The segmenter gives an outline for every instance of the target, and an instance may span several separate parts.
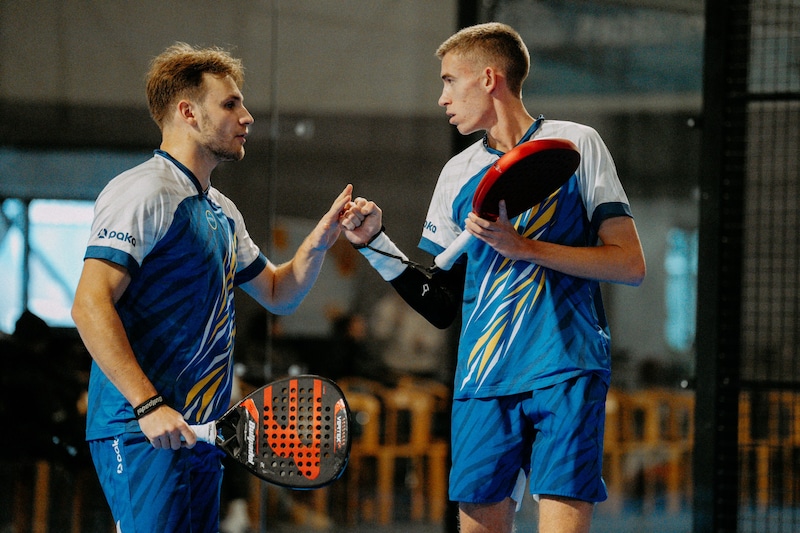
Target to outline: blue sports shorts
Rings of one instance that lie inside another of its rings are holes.
[[[211,445],[199,442],[193,449],[167,450],[154,448],[141,433],[127,433],[113,438],[89,441],[90,452],[103,489],[119,533],[195,533],[202,532],[215,533],[219,532],[220,494],[222,475],[222,452]]]
[[[599,502],[607,499],[607,491],[601,476],[607,383],[598,375],[586,374],[546,388],[504,397],[454,400],[452,417],[452,463],[449,490],[451,500],[466,503],[496,503],[510,496],[520,503],[524,492],[524,476],[529,476],[530,492],[534,495],[548,495],[566,497],[589,502]]]

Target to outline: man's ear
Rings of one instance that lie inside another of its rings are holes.
[[[196,111],[196,106],[191,101],[185,100],[181,100],[177,105],[177,110],[179,115],[182,120],[193,126],[197,124]]]
[[[483,72],[484,76],[484,80],[483,80],[485,92],[489,93],[493,92],[497,87],[499,81],[497,72],[494,68],[490,67],[486,67]]]

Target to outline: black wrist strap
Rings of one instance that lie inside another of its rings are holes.
[[[353,247],[357,250],[358,250],[369,247],[369,246],[375,239],[379,237],[381,233],[385,232],[385,226],[382,225],[379,231],[372,236],[366,243],[360,244],[352,244]]]
[[[142,403],[134,408],[134,415],[137,420],[143,417],[159,407],[165,404],[165,400],[162,395],[158,394]]]

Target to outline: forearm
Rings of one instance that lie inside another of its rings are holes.
[[[416,311],[437,328],[443,329],[451,325],[457,315],[462,299],[465,275],[464,265],[456,265],[449,271],[439,270],[427,271],[412,261],[393,243],[382,230],[366,245],[356,245],[359,250],[376,270],[384,280],[389,282],[401,297]]]
[[[404,301],[434,326],[440,329],[444,329],[450,326],[457,316],[462,302],[465,273],[465,268],[463,264],[456,264],[448,271],[438,270],[431,277],[414,267],[409,267],[399,276],[390,282],[394,288]]]
[[[577,246],[557,244],[526,238],[518,233],[503,215],[495,222],[482,219],[471,213],[466,223],[468,230],[507,259],[527,261],[575,277],[633,285],[638,285],[643,281],[646,271],[644,255],[635,225],[631,218],[622,216],[607,219],[601,223],[598,231],[599,245]]]
[[[241,286],[244,290],[269,311],[276,314],[288,314],[296,310],[315,283],[320,273],[326,252],[334,245],[340,234],[339,217],[350,201],[353,186],[348,184],[334,201],[330,208],[300,245],[291,260],[276,267],[270,263],[255,279]]]
[[[574,247],[533,240],[527,240],[527,252],[520,255],[520,259],[535,263],[546,268],[572,276],[587,279],[631,285],[635,286],[640,284],[644,277],[643,266],[637,258],[637,254],[632,254],[617,245],[604,245],[584,247]]]
[[[411,261],[391,240],[385,233],[382,223],[382,212],[375,203],[358,197],[342,218],[342,224],[347,238],[369,262],[385,281],[390,282],[399,295],[416,311],[437,328],[446,328],[453,322],[461,305],[464,286],[465,272],[463,265],[456,265],[449,271],[436,270],[428,271]]]
[[[148,402],[159,394],[140,366],[134,354],[121,321],[112,303],[105,300],[93,300],[89,297],[81,295],[80,290],[73,308],[73,318],[86,348],[100,369],[136,411],[136,407],[146,402],[152,406],[136,415],[141,430],[155,448],[171,448],[175,450],[183,446],[193,447],[196,440],[194,433],[184,419],[182,414],[167,404]]]
[[[290,261],[277,267],[274,272],[273,290],[270,304],[267,308],[275,314],[289,314],[296,310],[316,282],[323,264],[326,251],[315,247],[311,239],[306,238]]]
[[[123,326],[113,305],[77,299],[73,309],[73,317],[80,335],[89,353],[100,369],[131,405],[136,406],[158,394],[153,384],[146,376],[135,357]]]

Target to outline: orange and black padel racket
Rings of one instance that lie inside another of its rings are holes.
[[[528,141],[520,144],[502,156],[488,169],[478,185],[473,198],[473,211],[482,218],[494,220],[498,217],[498,207],[500,200],[505,200],[508,216],[512,218],[540,203],[559,189],[576,171],[580,162],[580,154],[575,144],[568,140],[556,138],[547,138]],[[465,249],[473,235],[465,231],[434,259],[435,266],[443,270],[449,270]]]
[[[306,375],[286,378],[264,385],[241,400],[216,421],[192,426],[199,440],[214,444],[256,476],[270,483],[294,489],[313,489],[323,487],[340,477],[346,466],[350,450],[350,417],[346,400],[341,390],[333,381],[319,376]]]

